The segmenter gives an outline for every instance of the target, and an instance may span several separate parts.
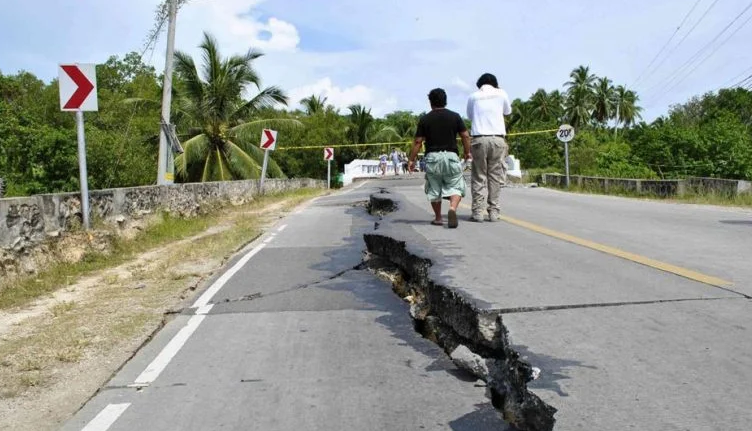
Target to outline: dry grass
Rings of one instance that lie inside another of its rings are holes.
[[[163,321],[165,313],[193,296],[193,291],[230,256],[261,233],[264,225],[276,220],[280,214],[323,192],[318,190],[302,190],[293,193],[263,198],[243,206],[224,209],[216,214],[191,220],[181,220],[165,217],[163,222],[153,226],[131,241],[119,242],[116,253],[91,257],[81,265],[60,265],[30,281],[22,280],[19,284],[37,287],[18,293],[0,292],[0,309],[26,304],[48,293],[62,288],[76,299],[52,303],[40,313],[14,326],[10,332],[0,335],[0,429],[6,426],[16,429],[35,429],[54,428],[100,386]]]

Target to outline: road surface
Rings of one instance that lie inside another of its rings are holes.
[[[459,230],[432,226],[420,179],[370,181],[346,192],[322,198],[283,220],[233,262],[184,313],[174,319],[62,428],[66,430],[214,430],[291,430],[296,429],[391,430],[403,429],[508,430],[486,397],[482,383],[456,368],[441,349],[415,332],[407,307],[385,282],[360,268],[366,233],[383,232],[405,242],[416,253],[432,260],[432,278],[500,313],[514,349],[542,374],[528,385],[530,390],[556,409],[556,430],[747,430],[752,422],[752,301],[752,211],[571,194],[542,189],[507,189],[503,190],[504,222],[477,224],[466,221],[471,211],[463,205]],[[399,202],[399,209],[377,221],[367,214],[361,202],[382,189]]]

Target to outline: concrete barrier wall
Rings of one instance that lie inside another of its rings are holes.
[[[241,204],[249,201],[259,194],[258,180],[181,184],[166,186],[150,186],[92,191],[90,195],[91,220],[117,224],[146,214],[164,211],[184,217],[193,216],[227,204]],[[82,224],[80,194],[74,193],[56,194],[38,195],[29,197],[0,199],[0,253],[6,260],[9,256],[25,253],[49,237],[55,237]],[[307,188],[322,188],[326,186],[325,181],[306,179],[290,179],[282,180],[270,179],[265,182],[265,192],[270,193]]]
[[[594,190],[601,190],[605,192],[614,191],[625,191],[665,197],[680,196],[689,193],[714,193],[732,196],[752,192],[752,183],[748,181],[707,178],[691,178],[679,180],[656,180],[592,177],[576,175],[571,175],[570,183],[576,186]],[[562,188],[566,186],[566,176],[558,174],[543,174],[543,183],[550,186]]]

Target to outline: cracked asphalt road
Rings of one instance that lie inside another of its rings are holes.
[[[459,230],[429,226],[430,211],[422,193],[421,179],[372,181],[348,193],[326,197],[280,222],[280,227],[258,241],[266,245],[240,268],[204,307],[179,314],[115,376],[63,429],[116,430],[298,430],[394,430],[399,429],[506,430],[474,379],[456,369],[440,349],[415,333],[406,307],[384,282],[357,268],[362,258],[364,232],[375,232],[405,241],[412,252],[431,260],[434,281],[464,292],[488,309],[501,310],[514,349],[542,373],[528,387],[557,410],[555,430],[747,430],[752,420],[752,342],[752,283],[750,211],[568,194],[542,189],[504,189],[504,214],[547,228],[733,282],[726,290],[506,223],[473,224],[466,221],[470,211],[461,208]],[[365,215],[361,203],[383,187],[399,200],[399,209],[380,220]],[[169,359],[155,379],[142,388],[128,387],[163,356]],[[175,352],[174,340],[185,340]]]
[[[321,198],[299,212],[284,219],[251,247],[263,245],[199,311],[190,307],[170,321],[83,409],[64,425],[63,430],[93,429],[98,430],[386,430],[503,430],[507,428],[485,396],[485,388],[476,384],[476,379],[457,369],[439,348],[415,332],[406,305],[391,290],[391,286],[358,268],[364,250],[363,233],[372,230],[375,219],[367,215],[362,204],[375,189],[368,184],[356,190]],[[153,381],[133,387],[137,378]],[[152,370],[149,378],[138,377],[147,370]]]
[[[609,197],[570,194],[544,189],[503,189],[503,212],[509,217],[733,282],[728,288],[719,288],[504,222],[478,224],[469,222],[469,208],[461,208],[459,230],[430,226],[430,211],[419,180],[393,182],[388,190],[399,202],[399,210],[383,219],[379,233],[404,239],[413,253],[433,260],[432,277],[435,282],[458,289],[495,310],[501,310],[514,349],[542,373],[539,379],[529,384],[530,389],[557,410],[555,430],[748,430],[752,417],[749,401],[752,397],[752,301],[748,298],[752,293],[752,229],[743,220],[752,220],[752,210],[676,204]]]

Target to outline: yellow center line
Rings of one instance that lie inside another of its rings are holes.
[[[733,286],[732,282],[657,260],[609,246],[563,233],[525,221],[516,219],[508,216],[500,216],[500,219],[513,225],[520,227],[548,236],[598,251],[627,260],[673,274],[695,281],[716,287],[725,288]],[[464,204],[460,206],[471,209],[470,205]]]

